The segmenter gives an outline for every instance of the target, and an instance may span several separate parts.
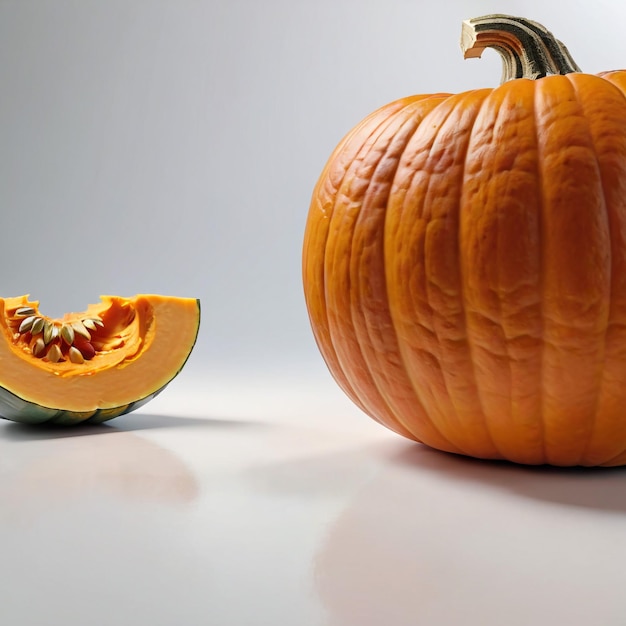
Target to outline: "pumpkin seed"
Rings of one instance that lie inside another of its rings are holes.
[[[84,358],[81,352],[77,347],[71,346],[68,351],[68,355],[71,361],[76,364],[80,364],[84,363]]]
[[[96,331],[98,327],[98,326],[95,320],[90,318],[82,319],[82,323],[87,330]]]
[[[21,307],[17,309],[16,309],[14,313],[14,316],[19,317],[24,317],[31,316],[35,314],[35,310],[31,307]]]
[[[43,356],[46,346],[43,338],[39,337],[33,344],[31,350],[33,355],[38,358]]]
[[[35,316],[29,316],[24,319],[21,323],[18,329],[19,334],[20,333],[24,333],[28,332],[31,328],[36,319],[40,319]]]
[[[91,335],[88,330],[85,326],[82,321],[76,321],[71,323],[71,325],[75,333],[88,340],[91,340]]]
[[[48,350],[46,356],[49,361],[53,363],[57,362],[62,359],[62,354],[61,350],[57,344],[52,344]]]
[[[102,328],[104,327],[104,323],[101,318],[96,316],[96,317],[89,318],[90,321],[94,323],[97,327],[101,327]],[[85,321],[84,319],[83,322]]]
[[[48,345],[52,340],[52,333],[55,326],[50,320],[46,320],[46,322],[43,327],[43,339],[45,344]]]
[[[30,331],[32,335],[36,335],[42,332],[43,328],[44,328],[45,322],[44,318],[38,317],[36,317],[30,329]]]
[[[70,324],[65,324],[61,327],[60,334],[63,340],[69,345],[73,344],[75,338],[75,334],[74,330]]]

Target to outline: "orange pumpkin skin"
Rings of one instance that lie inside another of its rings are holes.
[[[440,450],[488,459],[503,459],[526,464],[609,466],[626,464],[626,70],[596,76],[582,73],[510,80],[493,89],[409,97],[386,105],[357,125],[335,149],[314,189],[303,246],[303,286],[311,324],[319,348],[336,382],[363,411],[395,432]]]

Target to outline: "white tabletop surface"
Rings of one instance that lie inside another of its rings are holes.
[[[481,462],[432,451],[390,433],[352,407],[327,376],[304,379],[266,376],[199,380],[181,376],[163,394],[141,410],[94,428],[38,429],[7,422],[0,423],[0,530],[3,542],[0,563],[0,623],[9,626],[211,625],[220,626],[451,626],[625,625],[626,621],[626,470],[563,470]]]

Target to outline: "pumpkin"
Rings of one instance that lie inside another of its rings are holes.
[[[134,297],[102,296],[100,303],[91,305],[82,313],[67,313],[60,319],[51,319],[39,313],[39,302],[29,300],[28,296],[0,299],[0,417],[23,423],[77,424],[83,422],[100,423],[136,409],[155,397],[180,372],[195,344],[200,322],[200,304],[197,299],[143,294]]]
[[[490,46],[504,58],[501,85],[454,94],[415,95],[382,106],[351,130],[331,155],[314,189],[305,231],[302,270],[306,304],[316,342],[335,380],[365,413],[395,432],[436,449],[479,458],[562,466],[614,466],[626,463],[626,70],[592,75],[581,72],[564,45],[540,24],[511,16],[491,15],[464,22],[461,41],[465,57],[474,57]]]

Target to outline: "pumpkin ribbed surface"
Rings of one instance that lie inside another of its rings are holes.
[[[596,76],[580,73],[508,81],[494,89],[406,98],[383,107],[359,124],[336,148],[315,187],[306,228],[303,255],[303,280],[308,311],[317,343],[336,381],[360,408],[390,429],[435,448],[478,457],[532,464],[577,465],[618,465],[626,463],[626,97],[626,71]]]

